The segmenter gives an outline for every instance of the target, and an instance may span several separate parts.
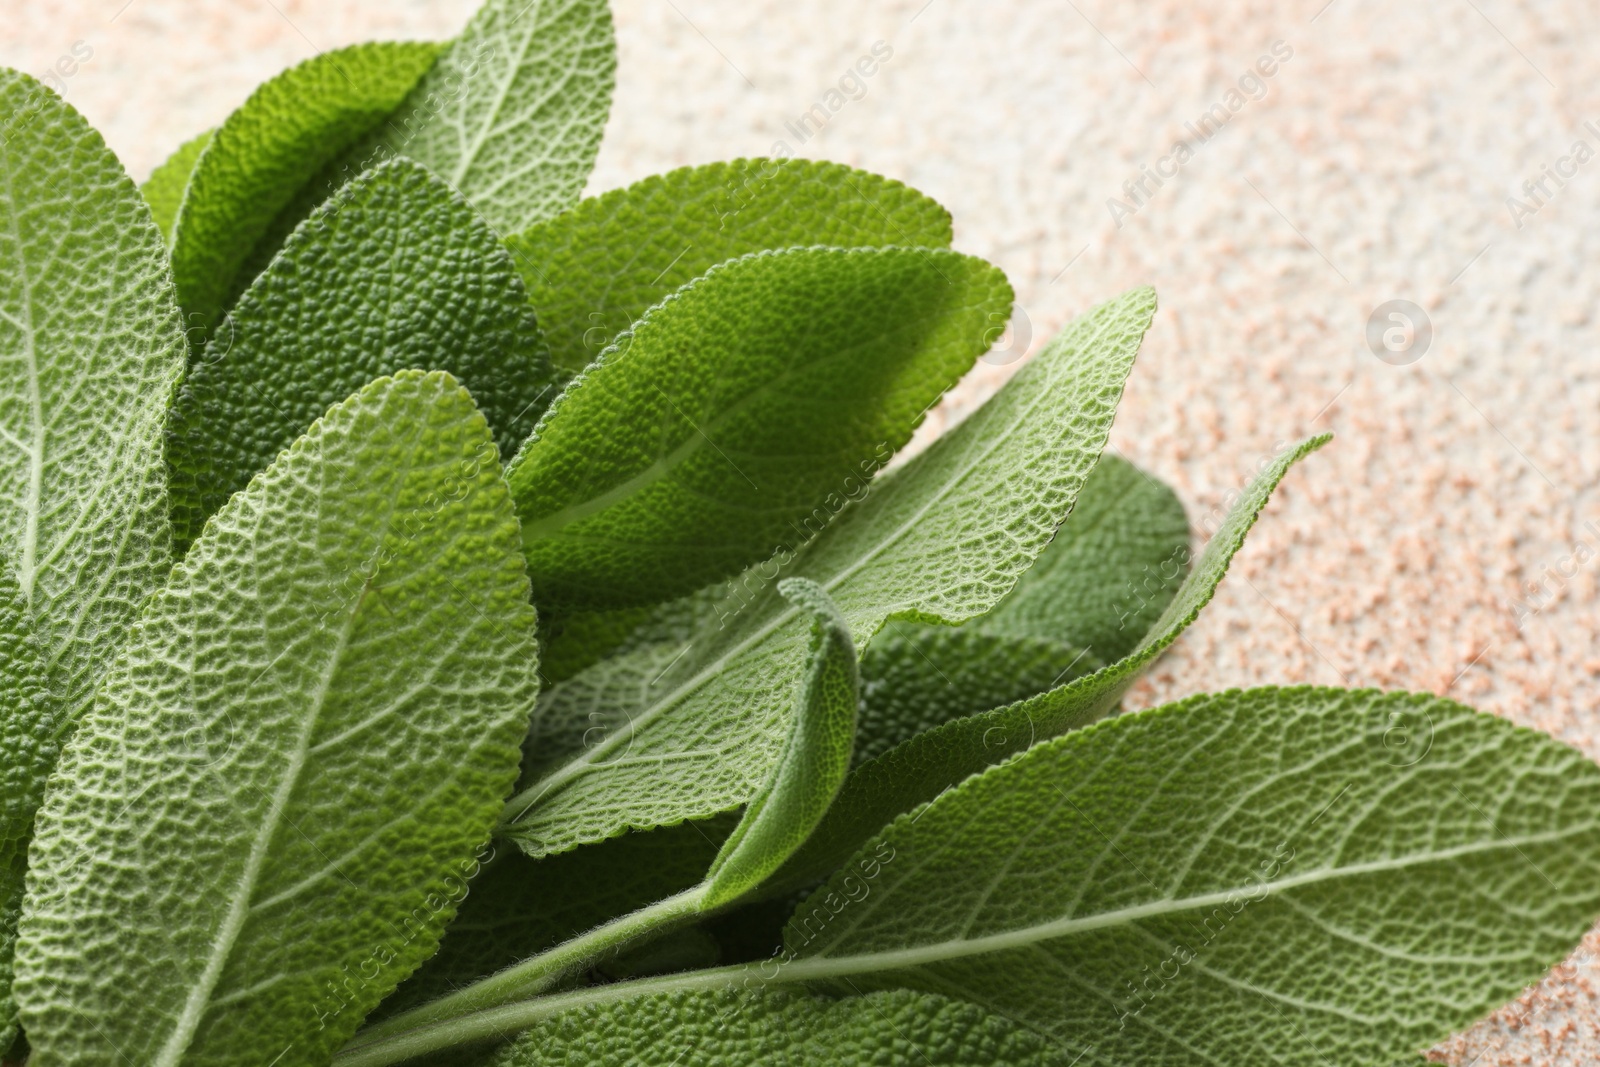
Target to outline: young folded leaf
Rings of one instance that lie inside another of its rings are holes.
[[[385,148],[420,162],[466,196],[500,234],[515,233],[563,210],[576,201],[593,166],[610,108],[616,63],[611,15],[606,0],[487,0],[379,132],[379,156]]]
[[[447,370],[468,388],[486,417],[503,456],[511,455],[550,398],[554,382],[536,323],[509,255],[470,205],[420,165],[401,159],[382,164],[345,186],[298,228],[269,268],[250,285],[182,388],[170,429],[169,464],[175,536],[183,546],[198,535],[205,520],[324,411],[376,377],[404,369]]]
[[[1189,564],[1189,527],[1183,507],[1168,487],[1119,457],[1105,453],[1089,477],[1067,521],[1033,565],[990,613],[954,628],[894,620],[873,639],[862,659],[863,705],[854,759],[858,764],[947,721],[1014,703],[1095,671],[1131,652],[1177,591]]]
[[[158,583],[170,557],[160,440],[166,408],[184,364],[185,344],[159,232],[133,183],[97,133],[65,102],[27,75],[0,69],[0,365],[0,568],[12,592],[0,596],[7,634],[31,634],[40,682],[0,694],[0,778],[3,782],[0,873],[0,1049],[8,1045],[15,1018],[9,981],[20,881],[32,820],[60,744],[85,710],[140,604]],[[4,655],[26,658],[21,644]]]
[[[488,1010],[543,990],[572,973],[573,961],[607,958],[732,903],[759,886],[804,840],[823,815],[848,770],[858,695],[858,679],[854,643],[847,624],[835,605],[815,583],[797,577],[779,583],[782,595],[811,618],[811,641],[803,674],[797,682],[789,735],[770,778],[752,800],[701,878],[676,896],[645,902],[652,905],[572,940],[553,952],[518,963],[474,984],[362,1032],[363,1041],[405,1034],[463,1012]],[[618,846],[632,837],[644,843],[656,834],[629,835],[617,841],[567,854],[575,858],[591,852],[602,864],[625,854]],[[543,860],[549,865],[562,857]]]
[[[218,513],[134,626],[125,652],[99,691],[94,710],[67,749],[38,820],[19,948],[17,990],[27,1034],[39,1063],[284,1067],[323,1064],[381,997],[433,950],[512,781],[534,691],[535,626],[513,515],[484,419],[449,375],[408,372],[373,383],[334,409]]]
[[[990,315],[1008,313],[1012,293],[999,270],[976,258],[935,250],[812,248],[760,253],[721,265],[653,309],[557,399],[506,473],[520,514],[536,602],[548,610],[628,606],[678,597],[809,539],[846,501],[865,495],[871,477],[910,437],[929,406],[964,374],[991,341]]]
[[[721,849],[706,875],[707,890],[702,907],[708,910],[730,903],[756,888],[802,844],[826,812],[848,770],[856,722],[859,682],[854,642],[848,624],[824,591],[808,579],[792,578],[779,583],[780,594],[812,615],[811,645],[791,720],[790,733],[771,778],[749,802],[743,817]]]
[[[946,997],[909,991],[889,991],[838,1000],[758,988],[753,991],[663,994],[631,1002],[570,1012],[534,1029],[486,1060],[486,1067],[679,1067],[691,1063],[747,1067],[760,1064],[890,1065],[903,1067],[1068,1067],[1044,1039],[974,1005]]]
[[[1332,438],[1321,434],[1282,452],[1240,495],[1179,590],[1133,652],[1117,662],[1015,704],[952,721],[921,734],[860,766],[847,780],[824,822],[768,886],[773,893],[796,888],[827,875],[888,821],[1038,741],[1088,723],[1112,711],[1135,678],[1170,646],[1208,603],[1271,494],[1291,466]]]
[[[181,303],[192,328],[217,331],[222,313],[250,280],[239,272],[280,211],[321,168],[390,114],[435,61],[441,46],[429,43],[369,43],[324,53],[285,71],[261,86],[217,129],[197,159],[173,227],[171,261]]]
[[[898,182],[836,163],[805,160],[742,159],[677,169],[580,202],[570,210],[507,240],[517,259],[558,367],[576,374],[656,303],[715,265],[752,252],[798,246],[948,248],[952,235],[950,214],[941,205]],[[1002,327],[1007,316],[998,310],[991,326]]]
[[[152,214],[165,239],[170,240],[188,183],[200,155],[215,133],[212,128],[182,144],[169,158],[156,168],[140,188],[141,193],[151,208]]]
[[[687,1036],[714,1039],[700,1018],[709,1005],[745,1005],[760,1014],[765,997],[784,987],[830,992],[852,1005],[876,990],[912,989],[961,999],[1040,1037],[1058,1065],[1077,1059],[1112,1067],[1222,1062],[1247,1067],[1326,1067],[1329,1048],[1351,1067],[1388,1067],[1409,1051],[1429,1046],[1522,989],[1568,952],[1600,910],[1600,767],[1548,737],[1433,696],[1304,687],[1223,692],[1109,720],[1036,746],[897,819],[794,912],[781,956],[758,965],[677,974],[560,993],[456,1017],[388,1041],[359,1044],[338,1056],[338,1067],[375,1067],[471,1040],[532,1028],[495,1062],[507,1067],[624,1053],[650,1037],[662,1044],[660,999],[683,1010]],[[878,1050],[870,1034],[839,1032],[818,1019],[827,1061],[849,1062]],[[1426,746],[1395,745],[1397,731]]]
[[[977,412],[834,519],[793,564],[793,573],[816,581],[839,606],[860,649],[891,615],[961,622],[990,610],[1034,560],[1064,520],[1104,445],[1121,390],[1156,304],[1152,290],[1137,289],[1080,317]],[[627,827],[646,828],[733,809],[748,801],[767,779],[783,742],[808,630],[807,620],[767,586],[741,611],[715,617],[668,660],[655,645],[606,660],[556,688],[540,711],[534,736],[565,751],[564,759],[524,787],[508,806],[504,832],[533,855],[553,853],[614,835]],[[593,711],[620,727],[588,743]],[[619,700],[597,709],[592,698],[607,689]],[[759,568],[743,588],[762,590]]]
[[[1065,1055],[1112,1067],[1183,1062],[1322,1067],[1336,1048],[1340,1065],[1387,1067],[1404,1053],[1429,1046],[1524,988],[1569,951],[1600,911],[1600,767],[1548,737],[1433,696],[1312,688],[1268,689],[1205,696],[1109,721],[1036,747],[893,823],[863,853],[894,852],[876,889],[838,922],[817,901],[850,888],[847,873],[799,908],[789,927],[789,980],[822,980],[842,993],[906,986],[962,997],[1047,1036]],[[1399,725],[1429,739],[1427,750],[1397,749],[1385,742]]]

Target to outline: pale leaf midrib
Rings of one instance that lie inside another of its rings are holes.
[[[23,339],[29,394],[31,428],[33,440],[29,453],[29,477],[24,509],[25,522],[17,578],[25,603],[31,604],[36,572],[35,564],[41,506],[45,448],[45,428],[33,313],[32,277],[28,268],[27,253],[20,230],[11,153],[0,143],[0,153],[4,153],[4,167],[8,224],[17,253],[16,269],[21,288],[21,310],[25,321],[17,325]]]
[[[1498,838],[1356,864],[1322,868],[1268,882],[1235,885],[1183,898],[1167,897],[1079,918],[1058,919],[974,939],[960,939],[903,949],[849,956],[816,955],[789,965],[801,973],[790,978],[797,981],[889,970],[901,970],[1015,948],[1104,929],[1226,904],[1245,892],[1270,896],[1299,888],[1347,878],[1403,871],[1413,867],[1506,850],[1518,851],[1522,846],[1553,843],[1596,830],[1593,825],[1581,825],[1564,830]]]
[[[272,801],[269,813],[258,832],[230,903],[226,918],[213,941],[212,950],[202,975],[192,988],[171,1035],[152,1067],[177,1067],[185,1055],[204,1016],[211,1006],[213,993],[234,946],[252,911],[252,903],[269,850],[303,770],[335,676],[342,664],[351,634],[376,575],[365,576],[360,593],[352,599],[326,668],[310,698],[304,717],[305,723]],[[415,469],[416,446],[425,428],[419,424],[407,453],[408,461],[396,474],[393,492],[381,520],[374,524],[375,542],[380,549],[390,530],[402,488]],[[326,499],[326,462],[318,463],[318,500]]]
[[[227,915],[214,940],[205,969],[193,986],[173,1030],[154,1063],[154,1067],[176,1067],[187,1052],[200,1023],[211,1004],[213,991],[250,913],[250,906],[266,857],[303,770],[311,743],[333,680],[340,665],[362,600],[370,583],[369,578],[344,621],[327,666],[311,698],[295,748],[274,794],[268,813],[257,834],[231,900]]]
[[[531,0],[513,22],[527,15],[532,8],[539,8],[517,46],[515,61],[506,65],[506,74],[497,91],[495,99],[485,113],[487,119],[481,125],[479,134],[469,143],[464,146],[450,181],[452,186],[460,189],[468,172],[476,162],[478,156],[494,131],[495,122],[509,97],[539,27],[546,0]],[[464,133],[472,119],[468,109],[471,94],[467,93],[463,95],[459,127]]]
[[[1221,906],[1245,892],[1271,897],[1294,889],[1337,880],[1398,871],[1470,856],[1519,849],[1525,845],[1552,843],[1595,832],[1596,826],[1587,823],[1566,830],[1495,839],[1341,867],[1324,868],[1270,882],[1237,885],[1186,898],[1164,898],[1076,919],[1058,919],[978,939],[942,942],[913,948],[844,956],[814,956],[779,964],[774,976],[761,971],[768,961],[623,982],[570,993],[539,997],[472,1014],[474,1029],[505,1034],[526,1028],[564,1012],[607,1005],[657,994],[707,992],[753,982],[757,987],[826,980],[885,972],[900,972],[990,953],[1037,946],[1046,941],[1202,908]],[[336,1067],[379,1041],[363,1044],[358,1037],[335,1061]],[[420,1026],[406,1035],[417,1040],[449,1023]]]

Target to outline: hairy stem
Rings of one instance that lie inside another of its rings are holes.
[[[570,973],[702,916],[706,888],[703,884],[612,921],[448,995],[369,1027],[358,1034],[351,1044],[358,1045],[492,1009],[539,994]]]
[[[333,1067],[390,1067],[423,1055],[478,1041],[507,1038],[563,1011],[606,1004],[654,993],[713,990],[797,980],[807,975],[785,975],[780,968],[770,977],[761,973],[761,965],[744,964],[629,981],[578,990],[569,993],[511,1002],[469,1014],[422,1023],[402,1032],[382,1035],[363,1030],[334,1058]]]

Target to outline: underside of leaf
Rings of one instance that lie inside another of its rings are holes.
[[[67,749],[38,822],[18,953],[17,992],[26,1031],[39,1063],[256,1066],[322,1065],[376,1003],[436,947],[517,768],[519,739],[536,692],[534,628],[515,524],[486,424],[463,389],[446,375],[410,372],[374,383],[333,410],[220,512],[140,618],[90,715]]]
[[[611,14],[607,0],[485,0],[459,36],[450,44],[381,131],[382,146],[420,162],[465,196],[501,235],[518,232],[568,207],[578,196],[593,165],[609,111],[616,64]]]
[[[839,605],[860,650],[891,615],[959,623],[988,611],[1015,584],[1065,519],[1103,447],[1121,389],[1155,308],[1153,292],[1143,288],[1087,312],[1017,374],[997,396],[927,451],[876,484],[865,499],[843,510],[794,562],[790,573],[812,579]],[[599,664],[556,688],[541,708],[536,734],[555,732],[567,756],[523,787],[509,806],[503,831],[535,856],[557,852],[634,828],[647,828],[730,810],[748,801],[768,775],[786,734],[794,684],[801,668],[808,621],[780,598],[763,569],[748,574],[751,603],[725,603],[695,635],[668,654],[652,646]]]
[[[793,977],[814,974],[845,992],[908,986],[963,998],[1047,1036],[1063,1054],[1105,1067],[1142,1067],[1151,1063],[1323,1066],[1330,1048],[1351,1067],[1389,1067],[1403,1053],[1430,1045],[1532,982],[1568,951],[1600,911],[1600,768],[1554,740],[1438,697],[1297,687],[1222,693],[1115,719],[1037,747],[894,822],[862,855],[892,854],[871,892],[837,921],[817,902],[854,884],[844,873],[798,909],[788,931]],[[1395,746],[1397,729],[1427,745]]]
[[[161,578],[170,551],[160,445],[163,419],[186,355],[160,233],[134,185],[98,133],[55,94],[24,74],[0,69],[0,351],[0,628],[7,646],[0,654],[0,1049],[9,1046],[15,1014],[10,995],[11,960],[29,835],[60,745],[87,708],[137,609]]]

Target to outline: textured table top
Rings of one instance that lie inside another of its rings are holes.
[[[1113,432],[1113,448],[1176,486],[1203,537],[1228,497],[1279,443],[1329,429],[1337,440],[1290,475],[1204,617],[1130,697],[1138,707],[1213,688],[1291,682],[1420,689],[1449,695],[1552,733],[1600,759],[1600,490],[1600,232],[1600,86],[1592,48],[1600,12],[1592,3],[1449,0],[1423,6],[1316,0],[1295,3],[909,0],[618,0],[619,90],[591,192],[684,164],[771,152],[775,143],[900,178],[941,200],[955,214],[957,247],[999,263],[1015,283],[1021,308],[1011,344],[1037,347],[1077,311],[1133,285],[1153,282],[1163,302]],[[448,37],[470,15],[476,0],[0,0],[0,61],[42,75],[62,56],[90,51],[64,86],[140,180],[183,139],[221,120],[260,80],[318,51],[368,38]],[[1584,950],[1531,995],[1434,1053],[1455,1065],[1600,1063],[1599,937]],[[790,126],[880,40],[893,54],[817,133],[802,142]],[[1402,334],[1380,360],[1367,341],[1368,318],[1391,299],[1420,306],[1432,328],[1426,351]],[[983,364],[930,420],[928,435],[972,408],[1020,363]]]

